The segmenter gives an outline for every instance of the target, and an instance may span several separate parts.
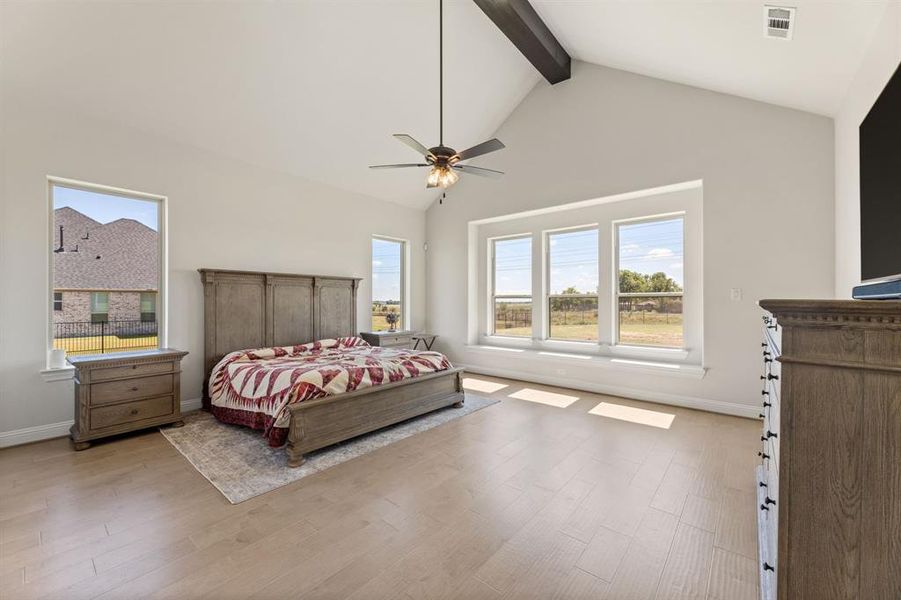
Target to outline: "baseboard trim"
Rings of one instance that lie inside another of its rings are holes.
[[[181,405],[181,412],[184,413],[199,410],[202,408],[202,397],[192,398],[193,399],[182,400]]]
[[[527,372],[459,363],[454,364],[464,368],[466,372],[519,380],[535,383],[610,395],[639,400],[753,419],[757,420],[761,409],[753,406],[741,405],[713,400],[609,385],[539,375]]]
[[[68,436],[70,428],[73,424],[72,420],[62,422],[42,425],[4,432],[0,432],[0,448],[10,447],[56,438]],[[203,400],[199,397],[181,401],[181,412],[185,413],[201,409]]]
[[[69,430],[73,423],[72,419],[67,421],[42,425],[0,433],[0,448],[15,446],[69,435]]]

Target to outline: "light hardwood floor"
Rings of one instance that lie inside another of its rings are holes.
[[[503,402],[233,507],[156,431],[115,439],[75,454],[65,438],[0,451],[0,597],[5,598],[223,598],[482,599],[525,598],[647,599],[660,598],[751,600],[757,595],[754,479],[759,426],[755,421],[471,374],[466,385],[471,392],[500,398]],[[588,414],[601,401],[675,416],[669,430]]]

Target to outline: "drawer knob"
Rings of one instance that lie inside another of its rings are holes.
[[[769,509],[769,507],[765,504],[761,504],[760,507],[761,510],[765,510],[768,511]]]
[[[773,566],[766,562],[764,562],[763,566],[763,570],[766,571],[775,571],[775,569]]]
[[[764,349],[763,354],[762,352],[763,357],[767,357],[771,356],[771,353],[769,351],[765,350]],[[765,348],[765,343],[764,346]]]
[[[776,501],[772,499],[767,496],[764,501],[764,505],[775,505],[776,503]]]
[[[768,487],[768,484],[764,482],[759,482],[759,487],[763,487],[764,488]]]
[[[778,380],[780,376],[776,375],[771,374],[773,373],[769,373],[766,375],[761,375],[760,378],[762,380]]]
[[[768,343],[767,342],[763,342],[762,344],[761,342],[761,347],[766,348],[768,347]]]
[[[137,415],[139,412],[139,410],[135,408],[136,409],[132,409],[130,412],[131,415]]]
[[[772,404],[769,402],[764,402],[763,405],[764,408],[770,407]]]
[[[767,357],[764,357],[764,364],[771,363],[773,362],[773,360]]]
[[[136,386],[132,386],[134,387],[131,387],[131,391],[134,392],[138,391],[140,389]]]
[[[757,416],[762,419],[766,417],[765,416],[763,413],[761,413]]]
[[[766,390],[762,390],[761,394],[764,396],[769,396],[770,392]]]
[[[765,436],[761,438],[761,439],[765,441],[766,439],[773,438],[778,438],[778,434],[768,430],[767,432],[766,430]]]
[[[132,365],[131,368],[134,369],[132,370],[137,369],[137,365]]]
[[[764,459],[768,459],[771,457],[767,454],[762,452],[758,452],[757,454],[758,456],[763,458]]]

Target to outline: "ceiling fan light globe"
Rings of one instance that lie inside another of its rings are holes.
[[[456,183],[459,179],[459,175],[452,169],[446,166],[433,166],[428,175],[427,182],[430,187],[438,186],[445,189]]]
[[[440,179],[440,173],[441,169],[437,166],[433,166],[430,170],[427,177],[427,184],[432,187],[438,186]]]
[[[455,184],[459,180],[459,176],[453,169],[449,168],[445,168],[442,175],[442,179],[439,183],[442,188],[447,188]]]

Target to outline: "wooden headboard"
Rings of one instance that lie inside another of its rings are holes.
[[[320,339],[357,335],[356,318],[356,300],[359,278],[225,270],[203,268],[199,270],[204,288],[204,363],[205,375],[204,394],[206,398],[206,383],[213,367],[227,353],[242,349],[299,344]]]

